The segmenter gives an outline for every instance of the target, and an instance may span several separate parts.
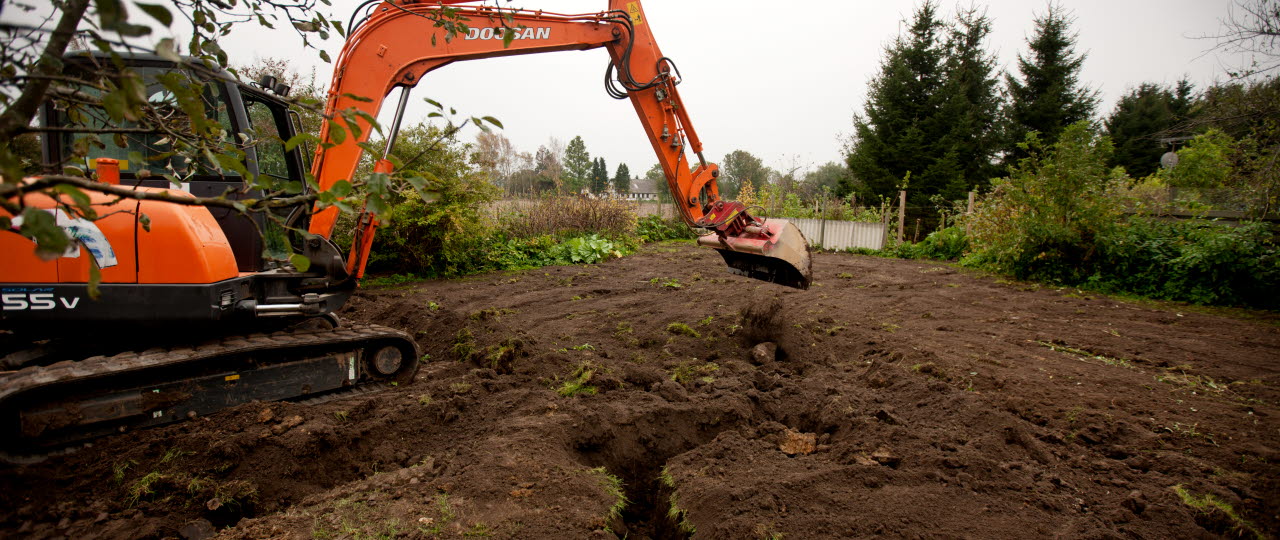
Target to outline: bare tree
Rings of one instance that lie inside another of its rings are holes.
[[[1226,68],[1232,78],[1247,78],[1260,75],[1268,76],[1280,67],[1280,0],[1234,0],[1226,16],[1220,19],[1221,28],[1218,34],[1202,36],[1207,39],[1213,39],[1217,42],[1211,50],[1240,56],[1244,65]]]

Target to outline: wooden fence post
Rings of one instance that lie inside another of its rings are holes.
[[[970,234],[972,221],[970,220],[974,210],[976,195],[976,191],[970,191],[968,195],[968,201],[966,215],[966,224],[965,233],[967,237]]]
[[[825,232],[827,224],[827,217],[826,213],[827,207],[827,201],[824,199],[821,204],[821,210],[819,215],[820,223],[820,229],[819,246],[822,250],[826,248],[825,239]]]
[[[904,239],[905,223],[906,190],[900,190],[899,195],[898,222],[898,226],[897,239],[898,243],[902,243]]]

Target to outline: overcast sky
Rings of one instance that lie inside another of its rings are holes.
[[[831,0],[819,2],[649,0],[643,6],[663,53],[676,61],[685,79],[679,89],[710,160],[717,161],[735,149],[747,150],[778,170],[811,169],[829,161],[840,161],[853,114],[863,108],[868,81],[878,73],[884,46],[893,39],[919,2]],[[457,63],[429,74],[414,92],[406,123],[424,119],[429,107],[420,98],[430,97],[467,114],[497,116],[505,125],[504,133],[520,151],[534,152],[552,136],[564,142],[579,134],[593,157],[604,156],[612,173],[621,161],[639,176],[657,161],[630,104],[610,98],[601,86],[608,54],[598,49],[522,56]],[[1232,0],[1060,0],[1073,13],[1078,34],[1077,51],[1087,53],[1081,80],[1101,92],[1103,117],[1126,90],[1146,81],[1170,84],[1186,76],[1200,89],[1222,77],[1224,58],[1204,54],[1214,41],[1195,38],[1215,33]],[[305,76],[314,65],[321,83],[329,82],[332,67],[301,49],[291,31],[271,32],[248,23],[222,46],[242,64],[266,57],[286,58]],[[1024,53],[1034,17],[1047,9],[1044,1],[994,0],[974,3],[986,7],[994,25],[987,49],[996,54],[1001,69],[1015,70],[1016,55]],[[517,0],[507,5],[564,13],[596,12],[607,7],[605,0]],[[357,1],[334,0],[332,12],[346,22]],[[335,59],[342,43],[335,38],[323,45]],[[950,18],[956,4],[943,0],[944,17]],[[389,101],[381,117],[388,118],[394,103]]]

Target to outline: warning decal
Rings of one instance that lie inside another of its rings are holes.
[[[628,2],[627,6],[627,10],[634,25],[640,25],[644,24],[640,8],[637,2]]]

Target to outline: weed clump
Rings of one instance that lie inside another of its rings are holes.
[[[688,336],[695,338],[699,338],[702,336],[698,332],[686,324],[677,322],[673,322],[666,326],[666,331],[672,334]]]
[[[594,376],[597,368],[596,366],[589,362],[584,362],[578,366],[568,379],[561,384],[556,390],[557,394],[563,397],[573,397],[579,395],[594,395],[598,392],[598,388],[589,384]]]
[[[1250,537],[1262,540],[1267,538],[1256,525],[1242,517],[1232,505],[1211,494],[1195,495],[1181,485],[1177,485],[1172,488],[1179,497],[1183,503],[1197,510],[1197,522],[1207,529],[1229,536],[1238,537]]]
[[[695,359],[694,361],[682,363],[673,370],[671,378],[674,381],[682,384],[686,384],[695,380],[705,383],[710,383],[714,381],[713,374],[719,370],[719,366],[714,362],[700,363]]]

